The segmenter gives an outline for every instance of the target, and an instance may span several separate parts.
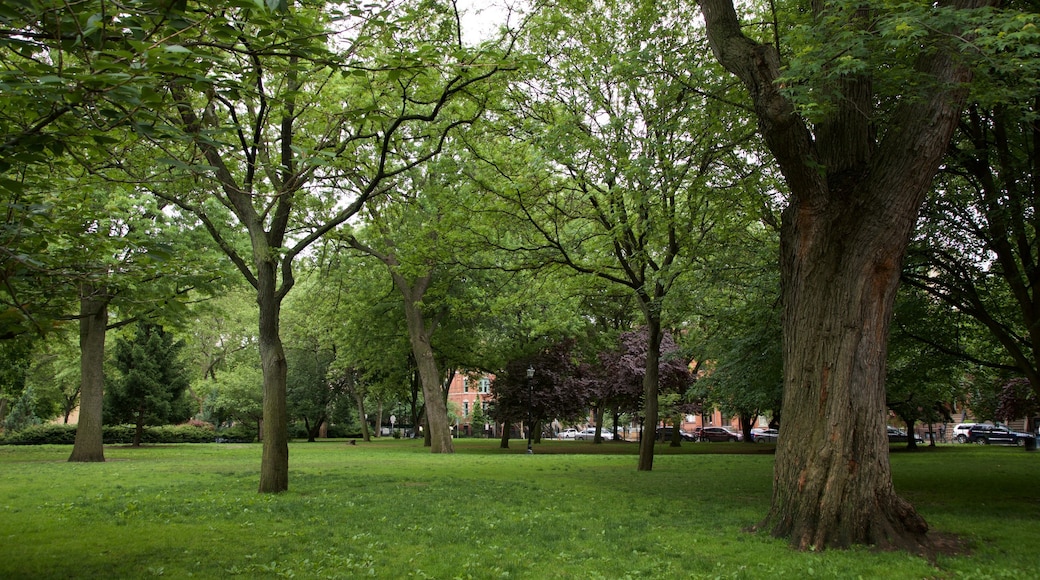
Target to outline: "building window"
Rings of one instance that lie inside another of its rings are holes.
[[[490,381],[486,378],[481,378],[479,384],[479,392],[483,394],[487,394],[491,391],[489,389]]]
[[[462,381],[463,385],[463,391],[464,393],[468,393],[469,386],[468,383],[468,379],[467,377],[463,377]]]
[[[469,416],[470,404],[467,400],[466,402],[465,400],[463,408],[464,417],[468,417]]]

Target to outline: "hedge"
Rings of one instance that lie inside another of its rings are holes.
[[[152,444],[169,443],[212,443],[216,441],[250,442],[256,439],[255,430],[239,426],[227,429],[215,430],[209,427],[187,424],[182,425],[146,426],[142,434],[142,443]],[[0,444],[17,445],[74,444],[77,425],[55,424],[46,424],[33,426],[0,438]],[[104,444],[132,444],[136,427],[131,425],[105,425],[102,434]]]

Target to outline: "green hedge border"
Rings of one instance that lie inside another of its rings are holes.
[[[252,442],[256,440],[255,429],[240,427],[216,430],[209,428],[188,424],[184,425],[146,426],[142,434],[142,443],[149,444],[176,443]],[[74,444],[77,425],[53,424],[33,426],[0,438],[0,444],[12,445]],[[105,425],[103,429],[103,444],[132,444],[136,427],[131,425]]]

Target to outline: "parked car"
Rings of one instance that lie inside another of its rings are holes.
[[[710,442],[723,442],[727,441],[732,442],[740,441],[744,438],[738,433],[730,427],[722,426],[716,426],[714,427],[704,427],[701,431],[700,440]]]
[[[752,441],[756,443],[761,442],[775,443],[778,438],[778,430],[769,428],[769,429],[756,428],[751,430]]]
[[[655,440],[658,441],[671,441],[673,434],[673,427],[658,427],[656,431]],[[680,430],[680,436],[682,441],[697,441],[697,437],[693,434],[683,430]]]
[[[964,443],[968,442],[968,433],[969,429],[978,423],[961,423],[954,426],[951,437],[954,442],[960,443]]]
[[[563,430],[558,433],[558,439],[576,439],[579,433],[577,429],[573,428],[569,428]]]
[[[1036,439],[1033,435],[1026,433],[1015,432],[1005,427],[985,424],[978,424],[971,427],[968,431],[967,437],[970,442],[978,444],[1015,445],[1021,446],[1025,445],[1028,439]]]
[[[596,431],[595,428],[587,428],[578,432],[575,438],[579,440],[594,440]],[[612,433],[606,429],[601,429],[601,437],[605,442],[613,439]]]
[[[905,430],[889,426],[887,432],[889,443],[904,443],[908,442],[908,435]],[[920,435],[914,434],[914,440],[918,443],[924,443],[923,439]]]

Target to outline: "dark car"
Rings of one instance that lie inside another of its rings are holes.
[[[1005,427],[992,425],[978,424],[971,427],[968,431],[967,438],[969,442],[979,444],[1012,445],[1025,446],[1028,439],[1035,439],[1032,435],[1025,433],[1015,432]]]
[[[714,426],[716,427],[705,427],[701,430],[700,437],[700,441],[715,442],[733,442],[742,440],[742,436],[730,427]]]
[[[887,432],[889,443],[904,443],[908,442],[908,433],[904,430],[889,426]],[[914,434],[914,438],[917,443],[923,443],[923,439],[920,435]]]
[[[656,431],[655,441],[672,441],[673,427],[658,427]],[[697,439],[695,435],[682,430],[680,430],[680,436],[682,441],[696,441]]]
[[[778,436],[778,429],[763,429],[757,428],[751,430],[752,441],[756,443],[763,442],[773,443],[777,442]]]

